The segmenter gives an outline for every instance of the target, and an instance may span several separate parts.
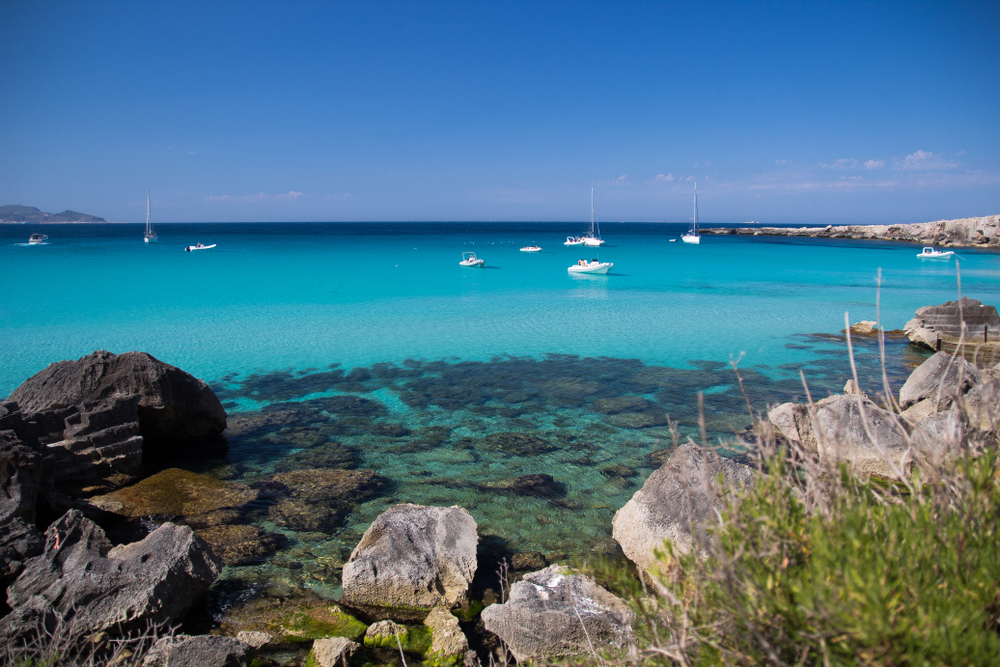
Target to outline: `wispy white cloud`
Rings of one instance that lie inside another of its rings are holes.
[[[778,165],[783,165],[788,163],[788,160],[786,159],[780,159],[775,161],[775,163]]]
[[[662,174],[658,174],[654,180],[657,182],[672,182],[676,180],[676,178],[673,174],[668,172],[666,175]]]
[[[237,196],[233,195],[218,195],[206,196],[205,201],[210,202],[247,203],[293,201],[304,195],[303,193],[292,190],[287,193],[277,194],[257,193],[259,194]]]
[[[885,165],[885,161],[881,160],[869,159],[863,165],[865,169],[869,170],[882,169]]]
[[[960,163],[942,157],[931,152],[919,150],[902,158],[894,158],[893,169],[904,171],[925,171],[956,168]]]
[[[841,158],[836,160],[831,164],[830,163],[829,168],[834,169],[852,169],[857,167],[858,161],[853,158]]]

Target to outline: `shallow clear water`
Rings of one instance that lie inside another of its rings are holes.
[[[230,412],[229,459],[196,465],[213,475],[254,484],[282,471],[321,467],[373,468],[392,482],[383,495],[357,505],[342,525],[309,531],[276,525],[265,512],[250,519],[287,539],[280,551],[262,563],[230,570],[229,576],[287,591],[306,587],[332,595],[339,583],[339,568],[371,519],[394,502],[464,506],[473,514],[481,531],[517,550],[538,551],[552,559],[609,551],[611,518],[659,462],[653,453],[672,446],[667,414],[681,437],[697,437],[697,392],[704,392],[708,437],[714,441],[748,426],[747,399],[755,411],[802,394],[800,370],[817,396],[839,391],[850,373],[843,337],[844,320],[876,319],[876,276],[882,268],[881,318],[886,329],[902,328],[918,307],[957,298],[957,261],[920,261],[912,244],[707,235],[697,248],[676,241],[683,225],[605,224],[605,248],[564,248],[565,235],[582,232],[583,224],[389,223],[383,224],[175,224],[158,226],[161,243],[144,245],[141,225],[0,225],[0,397],[52,361],[79,357],[96,349],[146,351],[211,383]],[[961,250],[961,293],[994,305],[1000,302],[1000,255]],[[888,340],[889,376],[897,389],[911,366],[924,358],[902,340]],[[863,387],[879,391],[877,345],[862,339],[858,352]],[[608,276],[572,276],[565,269],[579,258],[597,256],[616,265]],[[545,473],[553,478],[545,493],[514,493],[511,480]],[[486,259],[485,269],[464,269],[457,264],[466,250]],[[30,232],[41,230],[50,237],[47,246],[24,246]],[[738,358],[748,397],[744,399],[729,361]],[[214,250],[186,253],[185,244],[218,243]],[[529,243],[543,246],[541,254],[518,252]],[[365,402],[329,401],[344,396],[364,398]]]

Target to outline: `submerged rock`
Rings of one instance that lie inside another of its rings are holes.
[[[512,432],[504,432],[487,435],[482,441],[482,447],[487,450],[497,452],[506,456],[517,457],[529,456],[551,452],[557,449],[555,445],[541,438],[529,434]]]
[[[352,503],[362,502],[375,496],[387,486],[388,480],[372,470],[311,469],[276,474],[271,480],[287,487],[295,497],[310,501],[322,501],[337,499]]]
[[[586,655],[609,648],[620,649],[632,640],[631,621],[632,615],[623,601],[600,587],[589,577],[569,574],[562,566],[553,566],[526,576],[510,588],[510,600],[503,604],[493,604],[483,610],[482,616],[486,629],[500,637],[518,662],[575,655]]]
[[[237,508],[257,499],[259,492],[241,483],[224,481],[176,468],[170,468],[126,488],[104,495],[89,499],[90,504],[105,511],[131,518],[151,516],[167,516],[193,518],[224,508]]]
[[[730,484],[751,485],[757,475],[754,469],[718,455],[693,443],[687,443],[675,449],[664,465],[650,476],[645,483],[615,515],[612,522],[614,539],[618,542],[627,557],[643,570],[656,571],[660,566],[653,550],[664,550],[664,540],[671,540],[677,553],[688,553],[704,536],[705,524],[717,521],[717,513],[722,507],[724,489],[717,488],[716,477],[721,473]]]
[[[377,517],[365,533],[343,568],[343,601],[350,606],[383,608],[387,613],[403,620],[422,617],[432,608],[443,605],[449,608],[465,603],[477,567],[476,550],[478,539],[476,524],[467,511],[459,507],[444,508],[403,504],[394,506]]]
[[[545,498],[557,498],[566,496],[566,488],[564,484],[555,480],[552,476],[544,473],[526,475],[490,484],[483,484],[478,486],[479,490],[487,492],[497,492],[520,496],[527,496]]]

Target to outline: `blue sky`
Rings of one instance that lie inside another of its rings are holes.
[[[155,221],[587,220],[592,184],[601,221],[689,220],[692,184],[697,179],[702,221],[785,223],[911,223],[1000,213],[1000,2],[406,2],[212,2],[0,0],[0,204],[32,205],[53,213],[68,208],[119,221],[144,220],[146,190],[152,190]]]

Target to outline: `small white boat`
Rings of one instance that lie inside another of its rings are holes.
[[[581,259],[574,265],[568,267],[568,272],[573,273],[598,274],[607,274],[608,270],[613,267],[613,263],[609,262],[602,262],[598,259],[592,259],[588,262],[586,259]]]
[[[947,259],[951,257],[955,254],[954,251],[941,251],[931,247],[924,247],[921,253],[915,255],[919,258],[924,259]]]
[[[185,251],[205,250],[215,248],[217,244],[204,245],[198,242],[197,244],[185,247]]]
[[[535,245],[527,246],[520,248],[520,252],[542,252],[542,247]]]
[[[34,233],[30,235],[28,242],[29,245],[33,245],[42,244],[46,242],[48,238],[46,234]]]
[[[147,194],[147,205],[146,226],[144,234],[144,243],[151,243],[158,242],[158,237],[151,227],[150,218],[150,196],[148,191]]]
[[[475,252],[465,252],[463,255],[463,260],[458,264],[465,267],[485,267],[485,262],[483,259],[477,258]]]
[[[684,243],[695,244],[700,244],[700,236],[698,232],[698,219],[697,196],[697,191],[696,184],[695,182],[694,191],[694,210],[693,223],[691,229],[680,237]]]
[[[563,245],[570,246],[584,245],[584,238],[580,236],[574,237],[569,235]]]

